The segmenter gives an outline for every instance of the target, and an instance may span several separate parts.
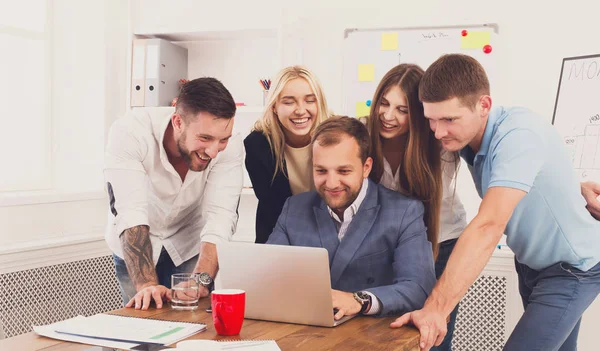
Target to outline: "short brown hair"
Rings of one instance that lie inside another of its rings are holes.
[[[359,155],[364,165],[370,153],[371,145],[368,131],[364,124],[357,119],[344,116],[332,116],[316,128],[312,138],[312,146],[316,143],[322,146],[328,146],[340,144],[343,134],[352,137],[356,141],[359,146],[360,151]]]
[[[183,84],[180,90],[176,105],[176,111],[187,121],[196,116],[199,112],[207,112],[219,118],[229,119],[233,118],[236,112],[236,107],[235,102],[231,94],[219,80],[211,77],[202,77],[190,81]]]
[[[487,75],[481,64],[473,57],[461,54],[446,54],[437,59],[425,72],[421,80],[419,88],[419,98],[421,102],[440,102],[456,97],[464,105],[472,109],[474,108],[481,95],[490,95],[490,87]]]

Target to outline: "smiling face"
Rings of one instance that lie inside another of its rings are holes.
[[[380,126],[380,136],[385,139],[391,139],[406,134],[409,130],[409,108],[406,96],[399,86],[396,85],[391,87],[387,93],[383,95],[379,105],[379,109],[378,113]]]
[[[313,144],[313,176],[316,190],[321,197],[325,202],[338,216],[342,216],[345,209],[349,207],[357,198],[362,186],[363,180],[368,177],[372,166],[372,159],[368,157],[363,165],[359,145],[356,139],[344,133],[340,138],[340,142],[333,145],[322,146],[318,141]]]
[[[273,108],[281,125],[285,135],[287,144],[293,147],[300,147],[308,145],[310,141],[310,132],[318,114],[318,105],[316,96],[308,82],[302,78],[297,78],[289,81],[282,90]]]
[[[234,119],[220,118],[206,112],[201,112],[194,118],[190,118],[187,124],[179,115],[174,115],[172,119],[175,135],[174,135],[179,155],[183,160],[191,171],[200,172],[206,169],[213,158],[225,149],[232,134]]]
[[[439,102],[424,102],[424,115],[428,119],[431,130],[435,133],[435,137],[440,140],[444,149],[448,151],[458,151],[464,148],[465,146],[470,145],[473,151],[477,152],[481,143],[487,120],[487,116],[491,107],[491,98],[488,96],[482,96],[479,101],[473,109],[464,105],[457,97]]]

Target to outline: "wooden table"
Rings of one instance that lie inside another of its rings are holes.
[[[207,330],[199,333],[185,340],[198,339],[230,340],[249,339],[275,339],[281,350],[375,350],[418,351],[419,332],[415,328],[407,327],[396,329],[388,328],[394,318],[357,317],[335,328],[316,327],[301,325],[253,320],[245,319],[240,335],[235,337],[224,337],[217,335],[213,327],[212,315],[204,311],[209,305],[209,299],[203,299],[200,303],[200,308],[195,311],[176,311],[167,306],[162,309],[151,309],[144,311],[123,308],[109,313],[118,315],[176,321],[203,323],[207,324]],[[39,336],[33,332],[0,341],[0,351],[24,350],[67,351],[83,351],[91,346],[62,341]]]

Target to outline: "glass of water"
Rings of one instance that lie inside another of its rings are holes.
[[[171,308],[179,310],[194,310],[198,308],[199,292],[199,284],[194,273],[179,273],[171,275],[171,291],[172,295],[171,304]]]

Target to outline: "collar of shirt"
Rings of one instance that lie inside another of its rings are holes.
[[[466,160],[469,164],[473,164],[475,158],[479,156],[483,156],[487,155],[491,140],[493,136],[497,121],[504,112],[503,108],[499,107],[493,107],[490,111],[486,125],[480,148],[476,155],[473,151],[468,145],[463,148],[459,153],[462,158]]]
[[[164,140],[166,133],[168,127],[174,112],[169,114],[163,119],[157,119],[153,121],[152,126],[154,130],[154,133],[157,137],[157,142],[159,143],[159,147],[160,159],[166,169],[173,168],[166,165],[171,163],[168,160],[168,156],[164,147]]]
[[[344,211],[344,222],[350,222],[355,214],[357,213],[360,206],[366,196],[367,191],[368,187],[368,178],[364,178],[361,189],[357,197],[353,203]],[[343,223],[342,222],[337,215],[328,205],[328,210],[331,217],[339,223]]]
[[[397,168],[395,176],[393,173],[390,164],[384,156],[383,161],[384,168],[382,176],[379,183],[383,185],[387,188],[391,190],[398,191],[400,188],[400,173],[399,175],[400,166]]]

